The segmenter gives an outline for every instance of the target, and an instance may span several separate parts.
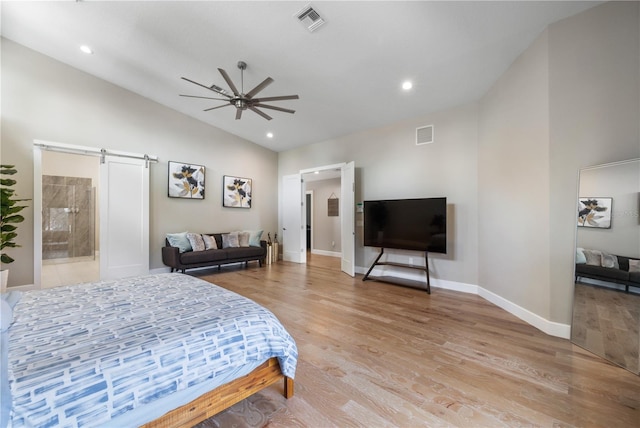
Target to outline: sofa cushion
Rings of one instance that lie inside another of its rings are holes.
[[[203,238],[201,234],[193,233],[187,233],[187,239],[188,239],[193,251],[201,251],[205,250],[205,244]]]
[[[603,278],[608,278],[614,280],[618,280],[627,281],[629,278],[629,272],[618,269],[607,268],[599,266],[595,266],[586,264],[576,265],[576,275],[579,276],[582,274],[590,276],[597,276]]]
[[[226,234],[222,234],[222,247],[223,249],[232,248],[236,248],[240,246],[239,244],[238,233],[236,232],[231,232]]]
[[[183,253],[180,258],[182,264],[191,264],[211,262],[220,261],[225,261],[228,257],[226,250],[212,249],[208,250],[193,252],[195,251]]]
[[[167,240],[171,246],[178,248],[180,253],[191,251],[192,249],[191,245],[187,237],[187,232],[183,232],[179,233],[174,233],[166,235]]]
[[[203,234],[202,237],[205,244],[205,249],[217,249],[218,247],[215,237],[211,235]]]
[[[264,255],[264,249],[261,247],[239,247],[235,248],[229,248],[225,250],[229,259],[243,258],[248,257],[260,257]]]
[[[637,283],[639,287],[640,285],[640,272],[630,272],[629,275],[629,280],[634,283]]]

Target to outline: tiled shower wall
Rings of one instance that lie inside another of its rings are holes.
[[[43,253],[42,260],[94,256],[95,246],[95,195],[91,178],[85,178],[43,175],[43,190],[42,194],[43,208],[42,243]]]

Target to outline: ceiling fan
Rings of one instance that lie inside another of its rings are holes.
[[[284,108],[271,105],[263,104],[263,102],[295,99],[299,99],[299,95],[276,96],[257,98],[252,98],[261,91],[273,81],[272,77],[268,77],[254,88],[248,92],[244,94],[243,81],[243,72],[247,68],[247,64],[243,61],[238,61],[237,66],[241,72],[241,90],[239,91],[224,69],[217,68],[231,90],[232,94],[220,87],[214,84],[210,86],[199,83],[184,77],[182,79],[212,91],[226,98],[216,98],[200,96],[179,94],[181,96],[195,98],[210,99],[228,102],[222,105],[203,110],[208,111],[229,106],[236,106],[236,120],[241,119],[243,111],[248,109],[268,120],[273,119],[258,108],[263,108],[275,110],[293,114],[294,110]]]

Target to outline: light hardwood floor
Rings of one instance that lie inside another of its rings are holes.
[[[423,291],[376,282],[361,282],[361,275],[351,278],[339,271],[339,259],[314,255],[306,266],[282,261],[260,268],[254,262],[247,268],[223,267],[222,271],[199,271],[195,275],[255,300],[275,313],[298,343],[299,355],[294,397],[287,400],[277,394],[279,386],[273,386],[273,399],[286,402],[286,411],[277,413],[270,422],[269,427],[352,427],[425,427],[448,426],[471,427],[517,426],[568,427],[640,427],[640,378],[562,339],[548,336],[478,296],[435,288],[430,295]]]
[[[598,355],[635,373],[640,372],[640,362],[639,358],[640,346],[640,295],[576,282],[575,286],[572,337],[574,343]]]

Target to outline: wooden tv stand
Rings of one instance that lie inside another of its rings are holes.
[[[420,266],[408,264],[391,262],[379,262],[380,259],[384,253],[384,248],[381,248],[379,254],[363,278],[362,281],[371,280],[375,280],[383,282],[391,283],[412,288],[425,289],[425,284],[427,293],[430,294],[430,280],[428,264],[428,252],[424,251],[425,266]],[[426,283],[419,281],[400,278],[389,276],[371,276],[370,274],[375,266],[383,266],[383,265],[400,267],[404,268],[420,270],[426,272]]]

